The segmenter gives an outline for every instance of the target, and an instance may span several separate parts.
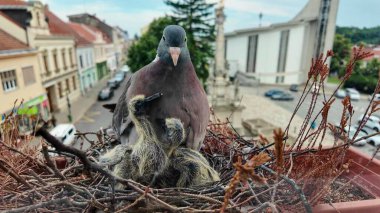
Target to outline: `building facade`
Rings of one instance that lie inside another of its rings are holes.
[[[300,84],[305,82],[307,78],[307,73],[311,64],[311,59],[316,57],[321,53],[325,53],[332,48],[335,31],[336,18],[339,0],[310,0],[301,12],[288,22],[284,23],[269,25],[271,26],[239,30],[225,34],[226,42],[226,48],[225,57],[229,66],[229,76],[235,76],[237,72],[243,72],[258,79],[260,83],[273,84]]]
[[[49,104],[45,89],[42,85],[42,81],[39,73],[40,67],[38,60],[38,52],[36,49],[28,47],[25,43],[12,36],[3,30],[2,26],[0,24],[0,78],[1,82],[0,95],[1,104],[0,105],[0,112],[2,116],[1,122],[5,119],[5,115],[12,111],[21,116],[20,123],[20,128],[21,132],[30,131],[36,121],[38,116],[41,116],[44,120],[48,120],[50,116]]]
[[[72,34],[75,38],[76,48],[76,53],[78,65],[78,72],[80,83],[80,87],[82,94],[86,94],[97,82],[97,76],[95,63],[95,59],[94,46],[91,41],[91,39],[87,34],[87,29],[85,25],[74,23],[68,23],[68,24],[72,30]]]
[[[104,48],[105,53],[107,58],[107,62],[106,64],[108,69],[112,72],[116,71],[118,67],[122,66],[124,57],[122,56],[126,53],[125,44],[126,43],[124,31],[120,31],[117,27],[113,27],[109,25],[95,16],[87,13],[80,14],[72,15],[68,16],[71,22],[81,23],[89,26],[95,28],[101,32],[103,36],[107,43]],[[100,68],[103,68],[103,64],[101,64]]]
[[[47,6],[38,1],[33,1],[29,2],[0,0],[0,11],[7,16],[7,20],[3,19],[1,25],[6,24],[7,28],[5,29],[9,34],[19,30],[19,36],[22,37],[25,35],[25,43],[29,46],[38,50],[38,62],[40,66],[39,73],[48,98],[51,111],[55,112],[63,109],[67,107],[67,99],[74,100],[78,98],[80,94],[79,83],[77,73],[77,65],[75,47],[75,41],[73,37],[70,33],[70,28],[54,14],[49,10]],[[22,42],[24,38],[20,38]]]

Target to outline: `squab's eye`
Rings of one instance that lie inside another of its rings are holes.
[[[166,39],[164,35],[163,38],[164,42]]]

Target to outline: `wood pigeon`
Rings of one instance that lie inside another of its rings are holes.
[[[163,95],[159,100],[155,101],[147,111],[148,118],[152,124],[158,136],[162,135],[164,129],[162,125],[166,118],[177,118],[181,120],[184,125],[186,133],[186,139],[182,145],[195,150],[199,150],[203,142],[205,136],[210,114],[208,100],[204,90],[196,75],[194,67],[191,61],[189,51],[187,47],[187,39],[185,30],[181,27],[177,25],[169,25],[164,29],[162,37],[158,46],[156,59],[133,74],[129,79],[123,92],[117,104],[104,106],[114,112],[113,117],[112,125],[122,144],[134,144],[138,138],[135,127],[128,114],[128,103],[134,96],[139,95],[151,96],[156,93],[162,93]]]

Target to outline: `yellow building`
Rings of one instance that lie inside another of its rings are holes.
[[[57,112],[67,108],[67,97],[72,101],[76,99],[80,96],[80,87],[78,79],[77,63],[76,59],[75,42],[74,38],[71,34],[71,29],[53,13],[49,10],[47,6],[38,1],[18,1],[0,0],[0,28],[15,37],[29,46],[38,50],[38,59],[36,60],[40,67],[36,72],[42,79],[42,84],[45,89],[49,101],[49,105],[52,112]]]
[[[21,125],[21,127],[31,127],[29,118],[35,116],[39,115],[46,120],[49,118],[49,105],[45,89],[42,85],[42,81],[39,73],[40,67],[38,61],[38,51],[29,47],[24,43],[4,31],[0,28],[0,78],[1,82],[0,95],[0,112],[2,115],[2,121],[4,118],[4,114],[8,114],[13,109],[16,114],[23,115],[25,125]],[[14,104],[17,98],[18,101],[14,109]],[[23,101],[22,105],[19,104]]]

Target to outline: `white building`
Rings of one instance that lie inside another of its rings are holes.
[[[229,68],[229,75],[234,77],[237,72],[242,72],[259,79],[260,83],[271,84],[300,84],[306,81],[312,58],[317,56],[321,53],[325,53],[332,48],[335,31],[336,18],[339,0],[309,0],[306,6],[289,22],[269,25],[270,26],[238,30],[225,34],[226,44],[226,51],[225,55]]]

